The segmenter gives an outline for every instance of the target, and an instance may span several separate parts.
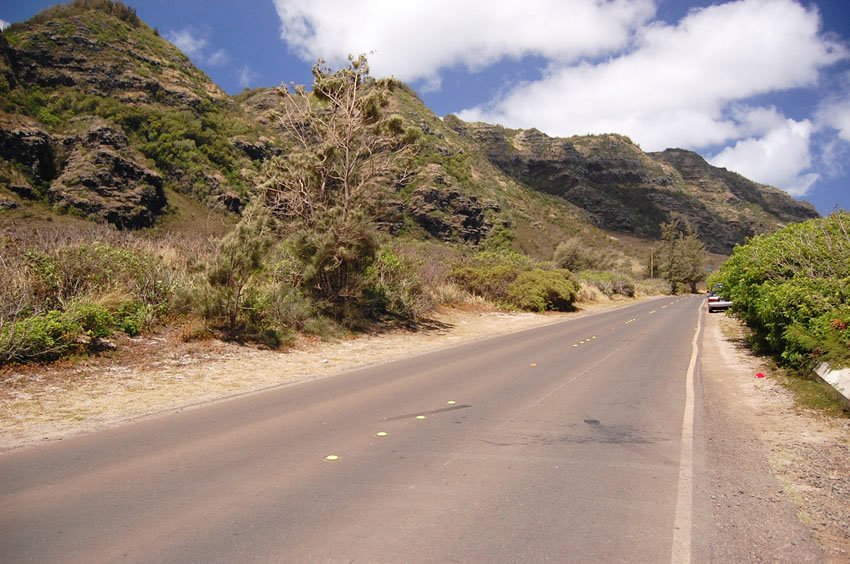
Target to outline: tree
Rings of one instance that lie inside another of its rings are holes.
[[[287,222],[291,232],[296,255],[304,267],[305,289],[325,312],[343,320],[352,315],[358,304],[366,271],[374,262],[378,246],[375,230],[375,218],[380,216],[384,200],[411,176],[409,168],[421,131],[415,127],[406,127],[400,115],[383,115],[396,82],[392,79],[376,80],[370,77],[366,58],[362,55],[356,58],[350,56],[348,67],[333,72],[321,59],[313,68],[314,87],[310,92],[303,85],[279,90],[282,108],[278,121],[292,143],[286,153],[271,160],[265,171],[262,199],[275,216]]]
[[[659,275],[670,284],[672,294],[677,293],[679,285],[687,285],[691,292],[696,292],[698,283],[706,278],[705,261],[705,246],[696,236],[687,224],[683,225],[679,220],[674,219],[669,222],[661,224],[662,242],[659,249],[655,253]]]
[[[384,196],[410,176],[408,166],[416,150],[416,141],[422,132],[416,127],[406,127],[400,115],[384,116],[382,111],[388,104],[395,81],[391,79],[376,80],[370,77],[366,58],[361,54],[357,59],[349,55],[349,66],[334,72],[320,59],[313,68],[313,90],[309,91],[302,85],[279,89],[282,109],[278,122],[293,143],[286,154],[273,160],[266,171],[265,195],[275,214],[296,219],[310,228],[323,220],[331,210],[339,210],[343,223],[354,213],[367,211],[375,213]]]
[[[688,285],[691,292],[696,293],[698,283],[705,280],[707,276],[705,254],[705,245],[696,236],[692,231],[687,234],[682,236],[679,241],[679,251],[681,256],[682,266],[682,282]]]

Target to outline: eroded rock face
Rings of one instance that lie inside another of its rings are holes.
[[[494,225],[487,219],[486,210],[499,211],[496,203],[483,204],[474,196],[464,194],[442,176],[436,176],[431,182],[414,190],[411,194],[407,208],[414,220],[432,236],[443,241],[458,240],[475,244],[484,240]]]
[[[130,148],[125,134],[115,127],[104,123],[97,123],[82,134],[71,140],[72,149],[66,165],[61,174],[50,186],[49,197],[55,205],[77,210],[88,216],[111,223],[117,227],[133,229],[152,226],[166,204],[162,177],[148,165],[140,154]]]
[[[645,153],[629,139],[620,135],[600,135],[554,138],[536,130],[512,130],[480,123],[467,124],[452,116],[445,122],[456,131],[480,143],[491,162],[509,176],[531,188],[561,197],[584,210],[591,221],[600,228],[651,238],[660,237],[659,224],[676,218],[687,222],[711,251],[727,254],[750,236],[774,230],[786,223],[818,217],[816,210],[807,202],[799,202],[780,190],[753,182],[735,173],[710,165],[698,153],[674,148],[660,153]]]
[[[55,159],[51,136],[33,121],[23,116],[0,113],[0,157],[23,165],[34,180],[42,182],[48,182],[56,176]]]

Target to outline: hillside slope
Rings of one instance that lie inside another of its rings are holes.
[[[238,211],[244,203],[255,167],[250,150],[262,136],[262,127],[241,117],[233,101],[182,53],[139,19],[132,9],[110,2],[88,2],[50,8],[24,23],[11,26],[0,37],[0,189],[8,207],[26,207],[41,201],[54,209],[108,222],[120,228],[151,227],[168,208],[169,193],[183,193],[209,206]]]

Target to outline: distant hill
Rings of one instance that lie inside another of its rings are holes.
[[[48,9],[27,22],[10,26],[0,37],[0,215],[25,220],[28,214],[69,214],[134,230],[158,225],[167,217],[179,221],[183,201],[237,215],[250,197],[264,161],[286,150],[287,143],[273,116],[279,100],[273,89],[256,89],[231,98],[128,7],[106,0],[88,0]],[[659,237],[658,223],[677,217],[687,220],[712,251],[726,254],[749,236],[818,215],[811,205],[795,201],[783,192],[710,165],[695,153],[676,149],[648,154],[619,134],[554,139],[534,130],[512,130],[480,123],[468,124],[452,116],[440,120],[407,86],[398,83],[389,109],[422,129],[425,141],[409,180],[396,188],[380,220],[384,230],[397,236],[487,247],[507,246],[546,259],[560,240],[577,236],[590,247],[617,246],[622,234],[651,242]]]

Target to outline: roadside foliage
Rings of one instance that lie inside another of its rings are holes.
[[[828,217],[791,225],[773,234],[759,236],[736,248],[731,257],[709,281],[710,286],[722,284],[721,295],[734,301],[733,312],[752,328],[755,345],[762,350],[777,355],[783,364],[797,368],[806,368],[825,361],[834,366],[850,366],[850,213],[841,210]]]

